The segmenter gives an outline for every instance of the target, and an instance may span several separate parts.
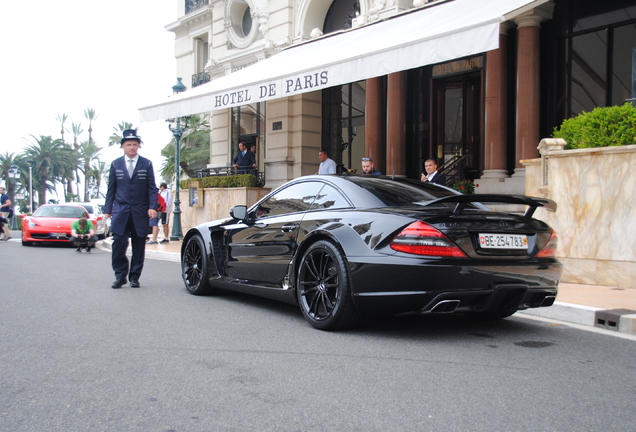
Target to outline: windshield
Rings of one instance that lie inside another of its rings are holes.
[[[92,214],[93,212],[94,214],[93,207],[92,205],[87,205],[81,204],[83,208],[84,207],[85,208],[87,212]]]
[[[33,215],[33,217],[48,217],[71,218],[77,219],[86,213],[82,207],[68,206],[61,206],[48,206],[40,207]]]

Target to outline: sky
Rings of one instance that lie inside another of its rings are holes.
[[[174,52],[174,33],[166,31],[164,26],[177,20],[177,0],[31,0],[27,2],[12,1],[3,3],[4,22],[0,27],[0,45],[3,65],[0,69],[0,81],[3,85],[0,107],[3,136],[0,140],[0,153],[19,153],[35,141],[30,135],[60,137],[61,126],[55,117],[64,113],[69,116],[66,126],[65,140],[72,143],[71,122],[81,123],[84,132],[79,141],[88,141],[88,122],[83,115],[85,108],[94,108],[98,117],[93,123],[93,139],[104,149],[99,157],[108,163],[123,154],[119,146],[108,147],[108,138],[122,121],[132,122],[144,142],[139,154],[151,159],[157,172],[163,162],[159,150],[173,138],[165,121],[140,123],[138,108],[172,95],[171,87],[177,82]]]

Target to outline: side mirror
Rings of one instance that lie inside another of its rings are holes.
[[[246,221],[248,219],[247,206],[243,205],[237,205],[233,207],[232,207],[230,211],[230,215],[234,218],[242,221]]]

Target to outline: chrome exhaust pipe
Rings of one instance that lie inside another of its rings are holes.
[[[556,299],[556,296],[546,296],[540,305],[540,307],[545,307],[552,306],[554,303]]]
[[[450,313],[454,312],[457,307],[460,303],[460,300],[444,300],[439,302],[432,307],[430,311],[432,313]]]

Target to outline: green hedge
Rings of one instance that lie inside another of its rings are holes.
[[[202,188],[223,188],[246,187],[255,187],[258,181],[257,177],[252,174],[238,174],[240,175],[206,177],[202,178],[184,180],[180,181],[180,189],[190,189],[190,182],[196,181],[200,182]]]
[[[614,146],[636,144],[636,107],[629,102],[621,106],[599,107],[590,112],[584,112],[573,118],[564,120],[560,128],[555,128],[552,137],[557,138],[562,138],[569,144],[565,147],[570,149]]]

